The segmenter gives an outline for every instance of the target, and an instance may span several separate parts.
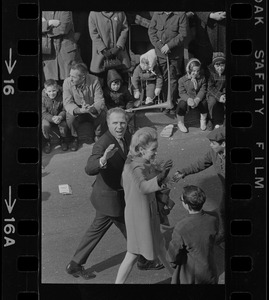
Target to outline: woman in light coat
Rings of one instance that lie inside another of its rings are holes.
[[[125,46],[128,36],[128,27],[127,20],[126,16],[124,12],[98,12],[92,11],[89,15],[89,31],[92,41],[92,58],[90,67],[90,71],[97,74],[104,72],[103,65],[105,58],[111,58],[116,55],[127,70],[131,66],[129,57]]]
[[[117,274],[116,283],[124,283],[126,280],[138,256],[142,255],[148,260],[154,260],[158,257],[170,273],[173,274],[173,269],[166,260],[165,256],[166,254],[163,236],[160,231],[160,220],[157,208],[157,204],[155,192],[162,189],[162,185],[172,166],[172,161],[168,160],[165,164],[162,172],[157,175],[156,169],[153,164],[157,151],[158,144],[157,137],[157,133],[155,129],[148,127],[143,127],[134,133],[130,147],[130,152],[127,158],[122,175],[122,184],[124,189],[126,206],[125,209],[125,220],[127,232],[127,252]]]
[[[42,36],[47,35],[51,40],[51,54],[42,54],[44,77],[45,75],[45,80],[49,79],[53,79],[58,81],[63,80],[69,76],[69,74],[72,62],[75,61],[80,62],[81,60],[74,37],[74,29],[71,11],[42,11]]]

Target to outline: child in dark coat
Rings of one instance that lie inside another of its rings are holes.
[[[142,99],[141,95],[144,95],[143,90],[146,89],[146,97],[145,104],[150,105],[154,103],[153,101],[156,96],[159,96],[162,88],[163,80],[162,75],[159,68],[157,64],[157,57],[155,51],[155,49],[151,49],[140,57],[140,63],[135,69],[131,78],[132,84],[134,88],[134,99]],[[143,102],[138,100],[139,106]]]
[[[50,131],[52,127],[57,125],[60,131],[60,135],[61,147],[63,151],[67,151],[68,147],[66,140],[67,133],[68,131],[68,127],[65,120],[66,118],[66,112],[63,106],[63,102],[62,89],[58,85],[56,81],[52,79],[47,79],[44,84],[44,88],[42,92],[42,132],[44,137],[46,141],[44,151],[47,154],[51,152],[51,146]]]
[[[104,94],[105,102],[107,109],[110,109],[116,107],[120,107],[127,110],[133,108],[135,99],[133,97],[129,91],[126,85],[123,84],[123,80],[121,76],[115,69],[112,69],[108,71],[107,76],[107,84],[104,89]],[[134,130],[134,120],[133,116],[135,114],[131,112],[127,112],[128,126],[130,132],[131,134]]]
[[[218,230],[218,221],[217,217],[202,210],[202,208],[206,200],[206,196],[203,190],[196,186],[189,185],[184,187],[181,197],[182,205],[188,211],[189,215],[177,223],[172,234],[172,239],[170,242],[167,253],[167,259],[175,268],[171,283],[174,284],[217,284],[218,282],[216,264],[214,256],[214,250],[215,240]]]
[[[179,100],[176,111],[178,120],[178,126],[179,130],[185,133],[188,131],[184,124],[184,118],[190,106],[193,109],[197,107],[200,113],[200,127],[203,131],[206,130],[206,121],[208,109],[207,105],[206,96],[206,90],[207,88],[205,76],[201,72],[201,62],[195,58],[191,58],[187,64],[186,69],[186,75],[180,78],[178,82]]]
[[[214,127],[218,128],[223,119],[224,127],[225,125],[225,116],[226,90],[225,65],[225,57],[224,53],[220,52],[213,53],[212,64],[208,68],[210,74],[208,82],[207,98],[209,114],[208,129],[213,131]],[[217,111],[218,107],[221,112],[221,116],[217,116]]]

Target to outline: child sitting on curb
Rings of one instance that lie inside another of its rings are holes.
[[[154,49],[152,49],[140,56],[140,63],[135,69],[131,78],[131,81],[134,88],[134,99],[140,99],[136,102],[135,106],[141,105],[143,98],[144,92],[143,94],[144,88],[146,91],[146,98],[145,105],[151,105],[154,103],[153,101],[156,96],[159,96],[162,88],[163,80],[159,68],[157,64],[157,57]]]
[[[203,131],[206,130],[206,121],[208,109],[207,105],[206,96],[206,81],[205,76],[201,74],[201,62],[195,58],[191,58],[187,64],[186,69],[186,75],[180,78],[178,82],[179,100],[176,111],[177,116],[178,120],[178,126],[179,130],[185,133],[188,131],[184,123],[184,118],[189,108],[189,107],[193,109],[197,107],[200,113],[200,127]]]
[[[45,139],[46,140],[44,150],[45,153],[48,154],[51,152],[51,146],[50,131],[53,126],[58,126],[60,133],[61,150],[65,151],[68,149],[68,145],[66,141],[67,131],[68,133],[68,127],[65,120],[66,118],[66,112],[63,106],[63,102],[62,89],[58,85],[56,81],[52,79],[47,79],[44,84],[44,88],[42,92],[42,132]]]
[[[223,125],[225,126],[225,117],[224,112],[225,114],[226,90],[225,65],[225,57],[224,53],[220,52],[213,53],[212,64],[208,68],[210,74],[208,82],[207,100],[208,104],[209,115],[208,128],[209,130],[213,130],[215,126],[217,129],[220,125],[220,121],[218,120],[224,119]],[[222,106],[222,115],[217,118],[215,110],[216,106]]]

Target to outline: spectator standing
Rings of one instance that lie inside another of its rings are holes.
[[[82,59],[82,60],[87,66],[89,70],[90,67],[91,60],[92,42],[89,34],[88,25],[88,18],[90,11],[73,11],[73,18],[75,33],[75,40],[78,46],[80,55]]]
[[[45,36],[51,41],[51,54],[43,54],[42,57],[45,80],[50,79],[54,79],[60,83],[69,76],[69,72],[73,61],[81,61],[74,35],[74,28],[71,11],[42,11],[42,37]]]
[[[52,79],[48,79],[44,84],[44,88],[42,92],[42,132],[45,139],[45,143],[44,152],[47,154],[51,152],[51,143],[50,134],[51,130],[54,126],[58,126],[60,134],[61,149],[64,151],[68,150],[68,145],[66,139],[68,131],[68,127],[65,120],[66,118],[66,113],[63,106],[63,101],[62,88],[58,86],[57,82]]]
[[[196,186],[189,185],[183,188],[183,192],[180,199],[184,208],[188,211],[188,216],[177,223],[174,228],[171,241],[170,241],[167,253],[168,260],[172,263],[175,268],[171,283],[174,284],[217,284],[217,271],[214,253],[215,240],[218,232],[218,221],[217,217],[202,210],[202,208],[206,200],[206,196],[203,190]]]
[[[104,65],[104,61],[112,60],[113,59],[118,58],[121,64],[120,67],[124,69],[121,71],[127,71],[131,66],[129,57],[126,48],[126,43],[128,35],[128,25],[125,13],[120,11],[115,12],[101,11],[102,12],[91,11],[89,15],[89,30],[92,41],[92,58],[90,67],[90,71],[105,80],[105,73],[106,69]]]
[[[191,58],[186,67],[186,75],[185,75],[179,79],[178,84],[179,100],[176,111],[178,120],[178,126],[179,130],[185,133],[188,131],[184,123],[184,119],[189,107],[193,109],[197,107],[200,113],[200,127],[203,131],[206,130],[206,121],[208,109],[207,105],[206,96],[206,80],[204,76],[201,71],[201,62],[195,58]]]
[[[95,132],[95,139],[99,139],[106,129],[106,108],[102,89],[99,81],[97,77],[88,73],[87,66],[83,63],[75,63],[71,66],[70,75],[63,83],[63,101],[66,112],[66,118],[69,129],[70,128],[73,141],[70,146],[71,151],[76,151],[78,148],[78,133],[77,131],[80,123],[85,122],[89,122]]]
[[[177,90],[178,80],[181,74],[181,66],[183,61],[184,49],[184,39],[187,34],[187,18],[185,12],[169,12],[163,11],[161,12],[154,12],[148,31],[149,37],[152,44],[155,48],[158,59],[159,67],[160,67],[164,82],[163,89],[165,99],[167,99],[168,85],[168,75],[167,56],[168,58],[170,74],[172,104],[173,104],[175,110],[177,103]],[[166,114],[171,110],[165,110]]]
[[[202,66],[204,70],[207,70],[207,66],[211,63],[212,59],[213,52],[221,52],[226,53],[226,11],[218,11],[216,12],[195,12],[194,18],[196,33],[195,38],[193,39],[191,48],[194,56],[202,62]]]

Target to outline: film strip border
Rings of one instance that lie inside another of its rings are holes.
[[[267,48],[266,15],[267,9],[265,0],[244,1],[244,3],[230,0],[227,6],[227,48],[232,54],[227,56],[228,88],[229,100],[227,104],[227,149],[227,201],[226,205],[227,219],[226,280],[225,291],[226,299],[263,299],[266,294],[266,179],[266,148],[267,144],[266,91],[266,52]],[[38,59],[39,42],[36,38],[39,33],[39,14],[38,1],[30,1],[15,3],[5,1],[3,13],[3,24],[12,25],[10,30],[3,31],[2,46],[3,53],[2,98],[3,119],[2,160],[3,165],[2,194],[2,250],[2,288],[4,299],[39,299],[40,271],[40,240],[41,164],[40,131],[39,83],[40,63]]]

